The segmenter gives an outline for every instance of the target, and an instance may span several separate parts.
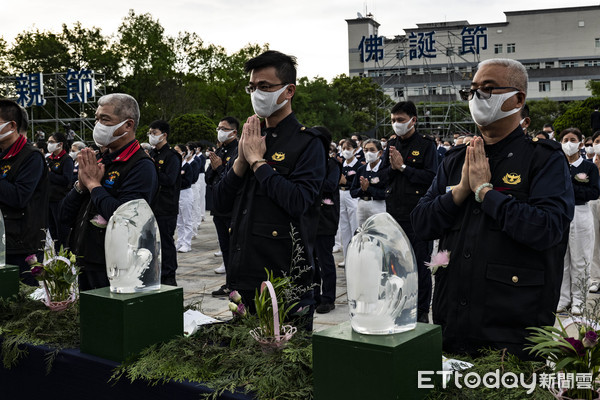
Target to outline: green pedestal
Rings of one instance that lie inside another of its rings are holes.
[[[415,330],[391,335],[367,335],[356,333],[352,329],[349,321],[313,334],[313,360],[314,394],[315,400],[355,399],[359,400],[370,399],[423,399],[431,389],[418,389],[418,371],[442,371],[442,341],[441,328],[436,325],[417,323]],[[432,384],[440,375],[426,375],[434,380],[425,383]]]
[[[7,265],[0,268],[0,298],[7,299],[13,296],[18,294],[19,290],[19,267],[12,265]]]
[[[183,289],[179,287],[163,286],[157,291],[129,294],[110,293],[109,287],[81,292],[80,301],[80,312],[81,352],[120,362],[138,353],[143,349],[158,342],[166,341],[183,334]]]

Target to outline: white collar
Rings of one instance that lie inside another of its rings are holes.
[[[571,166],[578,167],[580,166],[583,161],[583,158],[580,156],[576,161],[571,164]]]
[[[366,166],[366,170],[369,171],[378,172],[380,166],[382,161],[380,157],[379,161],[374,168],[371,168],[370,163],[367,163]]]
[[[353,167],[358,161],[356,157],[354,157],[353,161],[350,163],[349,164],[347,160],[344,161],[344,166],[348,166]]]

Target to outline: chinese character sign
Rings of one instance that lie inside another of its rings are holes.
[[[369,37],[363,36],[360,43],[358,48],[360,52],[360,61],[364,63],[370,61],[371,59],[375,61],[383,60],[384,56],[383,45],[383,38],[381,35],[380,37],[371,35]]]
[[[95,97],[94,84],[94,72],[91,70],[83,70],[77,71],[71,69],[66,73],[67,91],[67,97],[66,102],[70,103],[74,102],[87,103],[88,99]]]
[[[18,97],[17,101],[20,106],[25,107],[34,105],[39,106],[43,106],[47,103],[44,98],[43,73],[36,73],[28,74],[22,73],[17,76],[16,92]]]
[[[478,27],[464,27],[461,33],[462,39],[462,46],[461,55],[468,53],[479,54],[481,50],[487,49],[487,27],[476,26]]]
[[[420,33],[411,32],[409,36],[409,56],[410,60],[423,57],[430,58],[436,58],[436,50],[434,46],[436,42],[434,38],[435,30],[430,32],[418,32]]]

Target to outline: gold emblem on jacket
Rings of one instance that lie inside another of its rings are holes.
[[[285,153],[281,152],[277,152],[272,155],[272,160],[277,161],[283,161],[285,158]]]
[[[412,156],[419,156],[420,154],[421,153],[417,150],[415,150],[411,152]]]
[[[503,178],[503,182],[510,185],[515,185],[520,183],[521,181],[521,177],[519,174],[513,173],[507,173]]]

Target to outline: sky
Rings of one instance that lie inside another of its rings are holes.
[[[99,26],[105,36],[116,34],[119,26],[131,8],[137,14],[150,13],[165,29],[166,35],[175,36],[181,31],[195,32],[207,43],[223,46],[231,54],[249,43],[262,45],[268,42],[271,49],[296,56],[298,60],[298,76],[323,77],[329,81],[334,77],[343,73],[348,74],[348,40],[346,19],[355,19],[359,11],[363,16],[370,12],[379,24],[379,35],[390,37],[404,33],[403,28],[413,28],[419,23],[465,20],[473,24],[507,21],[504,11],[514,11],[596,5],[600,4],[600,0],[527,0],[422,0],[411,1],[391,0],[161,0],[104,0],[98,1],[34,0],[10,1],[6,0],[2,6],[3,21],[0,30],[0,36],[10,43],[18,33],[29,30],[60,32],[63,22],[70,26],[79,21],[85,27]]]

